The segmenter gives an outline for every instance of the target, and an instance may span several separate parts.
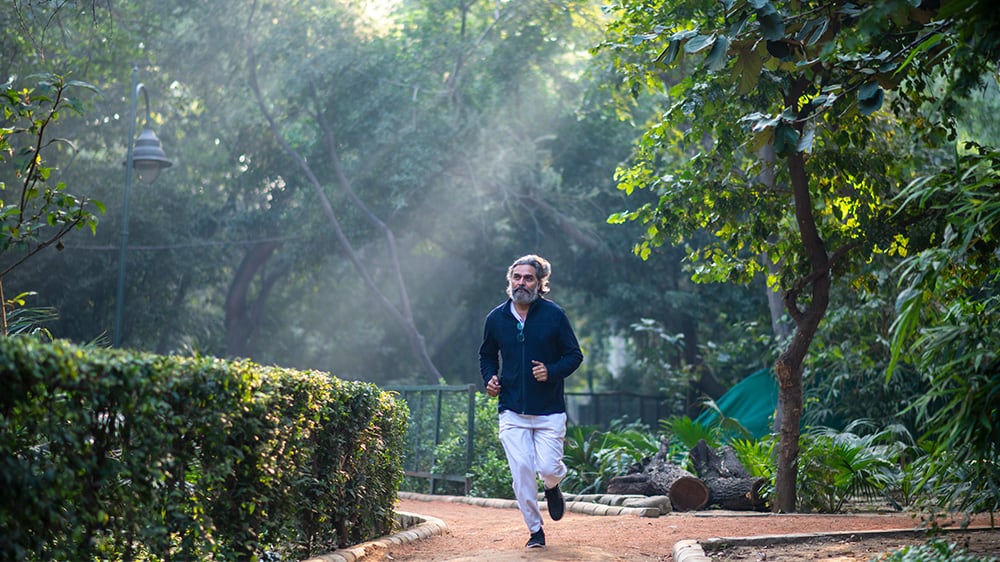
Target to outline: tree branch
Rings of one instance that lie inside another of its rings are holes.
[[[259,86],[256,73],[256,58],[251,39],[247,39],[249,83],[260,110],[266,119],[275,138],[286,152],[294,159],[308,179],[333,230],[340,246],[349,259],[365,285],[391,317],[404,329],[409,339],[411,348],[418,359],[423,365],[430,384],[438,384],[443,378],[427,353],[423,337],[416,328],[409,310],[408,300],[404,301],[406,307],[405,312],[396,307],[378,287],[357,253],[345,232],[319,180],[305,158],[289,144],[282,134],[273,115],[268,110]],[[337,175],[343,174],[342,169]],[[403,280],[399,275],[398,280]],[[404,286],[400,285],[401,291]]]

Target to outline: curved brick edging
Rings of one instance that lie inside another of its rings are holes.
[[[419,521],[415,526],[410,526],[399,532],[382,538],[307,559],[303,562],[354,562],[361,560],[369,554],[372,549],[387,548],[395,544],[405,544],[416,540],[446,533],[448,527],[442,520],[428,516],[396,511],[396,516],[404,526]]]
[[[702,547],[697,540],[681,540],[674,544],[672,553],[674,562],[711,562],[712,559],[706,555]]]

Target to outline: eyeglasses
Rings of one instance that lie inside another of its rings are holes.
[[[522,322],[518,322],[517,327],[518,330],[517,339],[518,342],[524,342],[525,340],[523,331],[524,327],[524,323]]]

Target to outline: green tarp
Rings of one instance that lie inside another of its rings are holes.
[[[777,406],[778,392],[777,382],[770,369],[763,369],[748,376],[728,390],[725,394],[714,402],[726,417],[736,419],[758,440],[772,431],[773,417]],[[718,414],[713,410],[706,410],[694,420],[708,427],[718,420]]]

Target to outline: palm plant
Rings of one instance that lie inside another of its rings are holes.
[[[773,459],[777,442],[772,436],[766,436],[758,440],[750,439],[736,439],[730,442],[730,446],[732,447],[741,463],[753,476],[767,478],[773,481],[774,473]]]
[[[886,441],[895,434],[895,428],[883,430],[865,435],[859,435],[853,431],[871,423],[866,420],[854,420],[842,431],[822,427],[809,430],[802,436],[802,448],[799,461],[799,494],[803,509],[814,509],[824,512],[839,512],[849,499],[858,496],[870,498],[886,496],[886,492],[896,486],[900,478],[900,470],[897,464],[900,448],[899,442]]]
[[[704,440],[708,446],[714,449],[721,446],[722,436],[719,423],[708,426],[696,422],[687,416],[674,416],[660,420],[660,428],[670,441],[678,443],[688,449],[694,448],[700,440]]]
[[[759,491],[760,497],[766,501],[774,494],[775,474],[776,467],[774,461],[778,441],[772,434],[756,440],[751,438],[739,439],[734,439],[730,444],[744,468],[748,470],[752,476],[766,478],[768,483]]]

